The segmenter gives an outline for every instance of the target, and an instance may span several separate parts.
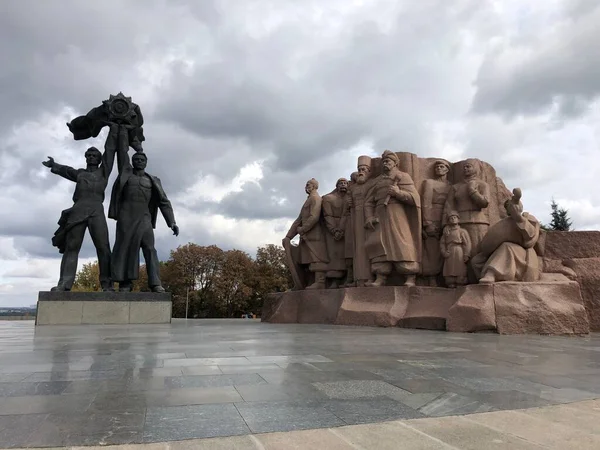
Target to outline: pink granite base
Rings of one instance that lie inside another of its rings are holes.
[[[324,290],[294,291],[269,295],[263,307],[262,321],[273,323],[312,323],[409,328],[463,332],[493,331],[502,334],[588,334],[589,324],[578,283],[566,280],[564,281],[546,281],[534,283],[505,282],[488,285],[471,285],[453,289],[418,286],[414,287],[392,286],[377,288],[355,288]]]

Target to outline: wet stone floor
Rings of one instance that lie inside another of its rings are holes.
[[[0,322],[0,448],[119,444],[153,442],[319,428],[402,419],[455,415],[541,406],[600,398],[600,334],[583,337],[503,336],[492,334],[457,334],[431,331],[318,325],[280,325],[241,320],[174,320],[171,325],[141,325],[34,327],[33,322]]]

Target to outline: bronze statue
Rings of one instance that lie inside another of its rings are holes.
[[[332,280],[330,288],[336,288],[340,287],[341,281],[346,274],[345,248],[344,241],[344,232],[345,224],[342,220],[344,213],[345,198],[348,190],[348,180],[344,178],[339,178],[336,183],[336,189],[332,192],[322,197],[322,210],[325,229],[325,235],[329,262],[327,269],[326,277]]]
[[[440,159],[435,161],[433,169],[435,178],[431,179],[427,179],[423,182],[422,201],[423,235],[422,275],[428,278],[429,283],[432,287],[437,285],[437,276],[441,273],[444,259],[440,253],[440,238],[442,231],[442,223],[444,207],[451,185],[447,178],[448,173],[450,169],[450,162]]]
[[[54,173],[76,183],[72,207],[63,211],[58,223],[59,227],[52,239],[52,244],[57,247],[62,255],[59,283],[51,291],[70,291],[75,279],[79,255],[86,229],[88,229],[97,253],[101,288],[105,291],[112,290],[111,273],[111,256],[107,223],[103,206],[106,186],[113,166],[119,128],[117,124],[110,124],[110,130],[106,141],[104,154],[94,147],[88,148],[85,153],[86,163],[86,169],[76,169],[72,167],[56,163],[52,157],[42,163]]]
[[[447,218],[448,222],[444,229],[439,242],[441,255],[444,259],[443,270],[443,274],[446,285],[450,288],[467,284],[467,262],[469,261],[471,250],[471,244],[469,236],[466,230],[462,229],[459,224],[459,214],[454,211],[449,213]]]
[[[308,266],[308,270],[314,274],[314,282],[305,289],[325,289],[326,275],[328,259],[324,233],[321,222],[322,200],[318,193],[318,182],[314,178],[306,182],[305,189],[308,197],[303,206],[298,217],[293,223],[282,242],[288,256],[288,264],[294,275],[296,263],[302,266]],[[298,261],[290,261],[294,256],[289,252],[291,239],[300,234]],[[301,274],[295,273],[294,279],[297,289],[303,289],[304,285]]]
[[[176,224],[172,207],[163,189],[159,178],[146,173],[147,157],[143,152],[135,152],[130,161],[128,154],[129,136],[128,129],[122,125],[119,129],[119,139],[117,153],[119,174],[113,186],[108,216],[117,221],[116,236],[112,254],[112,279],[119,284],[119,290],[126,292],[131,291],[131,283],[139,277],[139,252],[141,247],[147,269],[149,286],[153,292],[164,292],[160,278],[158,257],[154,244],[154,231],[158,210],[160,210],[168,226],[177,237],[179,229]]]
[[[367,238],[365,246],[371,265],[371,271],[377,275],[375,282],[369,282],[367,286],[380,286],[384,285],[393,268],[400,274],[406,277],[405,285],[415,285],[416,275],[420,270],[422,237],[421,232],[421,208],[420,197],[409,174],[399,171],[399,157],[394,153],[387,150],[382,154],[382,174],[373,180],[366,197],[365,206],[366,227],[372,231]]]

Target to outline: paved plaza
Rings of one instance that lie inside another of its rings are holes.
[[[240,320],[174,320],[171,325],[151,325],[34,327],[33,322],[0,322],[0,448],[51,447],[164,442],[216,437],[241,436],[213,442],[213,448],[261,448],[277,448],[277,439],[295,439],[304,444],[345,436],[371,433],[374,445],[350,444],[322,448],[391,448],[383,444],[396,435],[429,436],[434,444],[409,448],[488,448],[457,445],[434,433],[440,428],[460,434],[461,427],[488,430],[478,438],[494,440],[507,420],[527,432],[534,425],[558,434],[562,427],[573,432],[600,433],[598,414],[600,403],[587,401],[600,397],[600,335],[585,337],[503,336],[492,334],[459,334],[416,330],[316,325],[279,325]],[[496,448],[553,448],[514,437]],[[561,423],[566,416],[576,417],[579,430]],[[500,411],[544,407],[510,414],[506,420]],[[174,448],[205,448],[196,441]],[[312,429],[324,429],[282,434],[260,434]],[[426,419],[468,414],[475,415],[437,419]]]

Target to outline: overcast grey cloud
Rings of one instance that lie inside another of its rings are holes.
[[[568,208],[578,229],[600,227],[600,195],[594,188],[600,172],[597,153],[600,137],[599,72],[600,6],[593,0],[518,1],[466,0],[449,1],[345,0],[205,0],[143,0],[88,2],[73,0],[7,0],[0,3],[0,223],[0,304],[34,304],[37,290],[51,288],[58,275],[59,254],[49,243],[62,209],[70,207],[74,184],[49,173],[40,163],[49,154],[60,162],[82,168],[84,151],[90,144],[102,148],[105,137],[75,142],[64,123],[96,106],[109,95],[122,91],[140,105],[144,114],[148,171],[159,177],[172,201],[181,233],[177,239],[160,219],[155,233],[159,257],[167,258],[171,249],[188,242],[254,251],[259,244],[278,243],[302,204],[304,182],[313,176],[320,181],[322,194],[331,191],[338,177],[351,175],[359,154],[379,155],[385,148],[456,160],[472,155],[493,164],[508,187],[522,186],[526,208],[547,222],[551,196]],[[94,248],[87,238],[81,253],[81,263],[94,259]],[[110,237],[114,237],[114,221],[109,221]]]

